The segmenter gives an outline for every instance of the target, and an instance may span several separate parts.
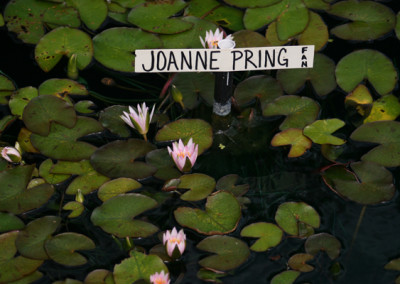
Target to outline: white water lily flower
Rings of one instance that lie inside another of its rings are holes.
[[[178,142],[174,142],[172,145],[172,149],[169,147],[167,147],[170,155],[174,161],[179,170],[183,172],[183,171],[188,169],[185,167],[187,159],[188,159],[190,163],[190,167],[189,170],[193,167],[197,158],[198,154],[198,145],[194,143],[193,142],[192,138],[191,137],[186,146],[185,146],[180,138]]]
[[[204,41],[203,39],[200,35],[200,40],[204,48],[209,48],[214,49],[218,48],[218,42],[224,39],[223,34],[224,33],[217,28],[214,34],[211,30],[206,32],[206,35]],[[226,40],[232,40],[233,42],[233,37],[232,35],[228,35],[225,39]]]
[[[135,129],[146,138],[145,134],[147,134],[152,117],[154,113],[155,106],[154,104],[151,112],[149,115],[149,108],[145,105],[147,104],[143,103],[141,108],[140,104],[137,105],[137,111],[135,111],[130,105],[129,108],[129,113],[128,113],[124,111],[122,116],[120,116],[124,121],[126,123],[131,127]]]
[[[171,258],[176,247],[179,251],[181,255],[182,255],[185,249],[186,243],[186,236],[182,228],[178,233],[177,231],[175,227],[171,231],[167,230],[163,235],[163,243],[166,247],[167,253]]]

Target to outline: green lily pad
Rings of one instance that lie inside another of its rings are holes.
[[[212,105],[214,100],[214,90],[215,78],[214,74],[210,73],[200,73],[184,72],[177,74],[172,82],[176,87],[182,94],[183,98],[182,102],[185,108],[189,109],[193,109],[198,106],[202,98],[207,104]]]
[[[367,79],[380,95],[385,95],[392,91],[396,84],[398,76],[391,60],[383,54],[376,50],[371,50],[365,49],[352,52],[341,59],[336,66],[336,79],[338,84],[344,91],[349,92],[353,91],[354,89],[362,80]]]
[[[329,9],[330,8],[330,4],[329,3],[333,1],[331,0],[303,0],[304,4],[310,9],[321,10],[325,11]],[[311,10],[310,12],[312,13]]]
[[[313,270],[315,268],[305,262],[312,260],[314,257],[313,255],[305,253],[297,253],[289,258],[288,263],[288,265],[291,269],[302,272],[309,272]]]
[[[336,193],[358,203],[366,205],[380,203],[392,199],[395,192],[395,188],[393,182],[393,178],[391,172],[384,167],[375,163],[367,161],[351,163],[351,167],[354,172],[347,169],[343,166],[335,166],[330,168],[323,174],[323,178],[326,184]],[[372,176],[371,173],[375,173]]]
[[[156,174],[152,175],[156,178],[163,180],[167,180],[177,178],[181,176],[181,172],[175,168],[175,164],[171,158],[166,148],[162,148],[164,149],[156,149],[147,153],[146,158],[146,162],[151,165],[157,168]]]
[[[400,258],[396,258],[398,259],[394,259],[390,261],[390,262],[386,264],[384,268],[388,270],[393,270],[400,271]]]
[[[235,89],[234,93],[234,97],[236,101],[240,106],[245,105],[252,101],[256,97],[261,103],[261,107],[265,108],[267,104],[271,103],[273,101],[277,98],[283,95],[282,89],[279,83],[273,78],[269,76],[265,75],[259,75],[250,77],[243,81],[239,83]]]
[[[236,268],[246,261],[250,254],[250,251],[248,247],[244,242],[239,239],[233,237],[225,236],[217,236],[208,237],[199,242],[196,247],[201,250],[209,252],[214,254],[214,255],[206,257],[200,260],[199,264],[205,268],[215,271],[219,271],[223,272],[231,270]]]
[[[84,284],[81,281],[69,278],[65,278],[67,279],[60,281],[56,281],[51,284]]]
[[[184,175],[179,178],[180,182],[177,188],[184,189],[190,189],[179,197],[186,201],[196,201],[201,200],[207,197],[214,189],[216,184],[215,180],[211,177],[204,174],[197,173],[191,174]]]
[[[41,38],[35,49],[35,60],[43,71],[48,72],[60,61],[63,55],[70,57],[75,53],[77,57],[77,67],[81,70],[83,69],[91,62],[93,54],[93,47],[91,39],[86,33],[80,30],[67,27],[60,27],[51,31]]]
[[[140,183],[133,179],[127,178],[119,178],[107,182],[102,185],[99,189],[97,194],[99,199],[103,201],[104,202],[113,197],[127,192],[135,190],[143,186]]]
[[[94,210],[91,216],[91,220],[94,225],[99,226],[106,232],[117,236],[121,238],[126,237],[147,237],[158,231],[158,228],[153,224],[143,221],[134,219],[134,217],[157,206],[157,202],[151,198],[143,195],[132,193],[116,196],[106,201],[99,207]]]
[[[300,272],[299,271],[287,270],[288,271],[284,271],[278,274],[273,277],[270,283],[273,284],[292,284],[297,278],[300,274]]]
[[[87,100],[84,100],[77,102],[74,106],[75,111],[80,113],[83,114],[89,114],[94,113],[94,110],[90,108],[92,108],[96,106],[94,103],[94,102]]]
[[[249,188],[249,184],[236,184],[238,183],[240,178],[238,175],[234,174],[230,174],[220,178],[217,182],[216,186],[216,190],[222,190],[227,191],[231,193],[236,197],[238,197],[242,196],[248,192]]]
[[[48,8],[44,13],[41,20],[51,27],[66,26],[75,28],[79,28],[81,24],[80,18],[77,10],[71,7],[67,7],[66,5],[61,4],[59,5],[54,5]]]
[[[396,22],[395,31],[397,38],[400,39],[400,10],[397,14],[396,18]]]
[[[283,41],[278,38],[278,36],[276,28],[276,22],[273,22],[269,24],[266,30],[265,37],[267,41],[267,45],[265,46],[282,46],[287,44],[293,40],[295,39],[293,38],[291,38]]]
[[[4,11],[4,19],[7,23],[7,29],[12,32],[16,33],[19,39],[26,43],[36,44],[45,33],[45,30],[41,19],[46,10],[51,7],[53,3],[43,1],[29,0],[17,0],[15,1],[9,1]]]
[[[395,120],[400,114],[400,103],[397,97],[393,95],[386,95],[372,103],[372,108],[368,116],[364,119],[363,123],[374,122],[374,121]]]
[[[64,161],[59,161],[50,169],[50,173],[55,174],[64,174],[78,175],[68,186],[65,192],[67,194],[74,195],[78,194],[78,188],[85,195],[90,193],[97,189],[102,185],[110,179],[105,176],[100,174],[94,170],[89,160],[83,160],[78,162]]]
[[[331,134],[337,130],[345,125],[345,122],[339,119],[334,118],[334,119],[317,120],[311,124],[305,127],[303,131],[304,135],[311,139],[315,143],[322,144],[343,145],[346,141],[342,139],[332,135]]]
[[[180,207],[174,211],[174,215],[177,222],[182,226],[188,227],[198,232],[207,235],[226,234],[235,230],[241,217],[241,209],[239,203],[233,195],[227,192],[220,191],[208,196],[205,207],[205,211],[187,207]]]
[[[123,7],[130,8],[132,8],[138,5],[146,2],[146,0],[114,0],[111,2],[114,2],[118,4]]]
[[[18,235],[18,231],[14,231],[6,233],[0,235],[0,264],[2,273],[0,275],[0,283],[9,283],[13,281],[16,281],[34,272],[43,262],[42,260],[37,260],[26,258],[22,256],[18,256],[14,257],[17,251],[15,244],[15,241]]]
[[[75,8],[79,11],[79,15],[81,19],[84,23],[89,29],[94,30],[98,29],[107,17],[108,10],[106,2],[103,0],[67,0],[67,4]]]
[[[54,174],[50,172],[54,164],[53,163],[51,159],[48,159],[41,163],[41,164],[39,168],[39,175],[45,179],[46,181],[47,182],[51,184],[58,184],[64,181],[70,177],[72,175],[66,174]]]
[[[0,232],[6,232],[10,231],[23,229],[25,226],[24,222],[21,219],[14,215],[13,214],[0,212]]]
[[[149,177],[156,172],[156,168],[144,162],[134,160],[144,156],[149,152],[155,149],[153,145],[146,141],[137,139],[130,139],[128,140],[118,140],[107,144],[98,149],[91,157],[91,163],[94,169],[100,173],[111,178],[115,178],[124,177],[136,179],[143,179]]]
[[[212,126],[203,120],[199,119],[180,119],[178,120],[167,124],[157,132],[155,140],[159,142],[169,141],[181,139],[186,144],[191,137],[194,143],[198,145],[198,153],[199,155],[211,146],[212,142]]]
[[[115,284],[130,284],[142,279],[147,282],[151,278],[149,277],[157,272],[165,271],[163,272],[167,275],[169,272],[167,267],[159,257],[155,255],[146,255],[140,252],[131,249],[129,258],[123,260],[121,263],[114,266],[114,276]]]
[[[282,230],[277,226],[275,224],[262,222],[257,222],[259,223],[254,223],[247,226],[242,229],[241,233],[240,233],[242,237],[248,237],[259,238],[250,248],[252,250],[258,252],[266,251],[272,247],[277,246],[281,242],[283,234]]]
[[[274,1],[275,3],[271,5],[262,8],[256,7],[258,8],[252,8],[246,9],[243,19],[244,24],[246,29],[251,30],[256,30],[265,26],[275,21],[282,12],[285,7],[286,0],[280,1]],[[282,40],[287,40],[280,37],[278,37]]]
[[[266,106],[263,110],[263,115],[266,116],[287,115],[286,119],[282,122],[279,128],[281,130],[285,130],[289,128],[296,128],[303,129],[307,125],[313,122],[317,118],[320,109],[318,103],[311,99],[307,97],[303,97],[295,96],[289,95],[291,96],[283,96],[278,98],[274,101]]]
[[[314,208],[307,204],[303,202],[285,202],[279,206],[275,215],[275,219],[278,225],[288,234],[296,236],[300,236],[299,225],[300,222],[307,225],[317,229],[320,225],[320,216]]]
[[[331,31],[332,34],[340,38],[347,40],[371,40],[376,39],[390,32],[395,26],[396,20],[394,12],[388,7],[374,1],[364,1],[360,2],[351,0],[349,1],[342,1],[332,5],[328,12],[333,15],[348,19],[352,21],[351,23],[347,23],[333,28]]]
[[[202,268],[198,270],[197,277],[198,278],[204,281],[209,282],[222,284],[223,283],[219,278],[226,276],[226,273],[216,272],[206,269]]]
[[[98,62],[106,67],[117,71],[126,72],[134,72],[134,57],[133,52],[137,49],[151,49],[160,48],[162,45],[161,40],[155,35],[143,31],[139,29],[123,27],[117,27],[105,30],[97,35],[93,38],[94,52],[94,57]]]
[[[77,139],[85,135],[102,131],[103,127],[94,119],[86,117],[79,117],[79,115],[73,128],[68,128],[56,123],[51,123],[50,132],[48,136],[44,137],[35,133],[31,135],[31,141],[34,147],[40,151],[43,154],[51,158],[56,159],[78,161],[84,159],[88,159],[97,148],[96,147],[85,142],[77,141]]]
[[[17,117],[16,116],[8,115],[0,119],[0,133],[1,133],[7,129],[16,119],[17,121]]]
[[[260,7],[269,6],[281,1],[282,0],[224,0],[227,4],[235,6],[242,8],[247,8]]]
[[[44,244],[46,240],[50,238],[52,234],[56,231],[59,226],[61,222],[61,218],[56,216],[45,216],[40,218],[39,218],[32,221],[19,233],[15,243],[19,253],[25,257],[34,259],[38,259],[45,260],[49,258],[44,248]]]
[[[316,52],[322,49],[326,44],[328,42],[329,36],[328,28],[320,16],[316,13],[309,11],[309,22],[307,27],[298,37],[298,43],[301,45],[314,45],[314,51]]]
[[[278,70],[277,79],[282,86],[286,93],[291,95],[299,91],[304,85],[307,80],[310,81],[316,93],[320,96],[324,96],[328,94],[333,91],[336,87],[335,70],[335,64],[333,60],[326,56],[320,53],[316,53],[314,59],[314,68],[294,69],[284,69]]]
[[[378,121],[361,125],[351,134],[350,138],[357,141],[367,142],[381,144],[381,145],[374,148],[366,154],[362,156],[362,160],[375,162],[387,167],[393,167],[400,166],[400,123],[396,121]]]
[[[39,87],[39,95],[54,95],[60,98],[68,101],[67,96],[71,95],[78,96],[85,96],[89,94],[89,93],[85,86],[73,80],[67,79],[59,79],[53,78],[43,82]]]
[[[1,13],[0,16],[0,27],[4,26],[5,22],[4,21],[3,15]]]
[[[48,136],[50,130],[51,122],[56,122],[68,128],[72,128],[77,121],[77,117],[72,105],[68,103],[63,100],[51,95],[45,95],[32,98],[29,102],[25,107],[23,111],[22,119],[23,119],[26,127],[31,131],[42,136]]]
[[[101,111],[99,115],[99,121],[102,125],[113,133],[125,138],[130,136],[131,133],[125,122],[119,117],[125,112],[129,112],[128,106],[117,105],[113,105],[113,106],[108,107]]]
[[[295,157],[299,157],[303,155],[307,150],[311,148],[312,142],[310,139],[303,135],[303,130],[294,128],[290,128],[280,132],[275,135],[271,141],[271,145],[276,147],[279,146],[291,145],[290,151],[287,156],[292,158]]]
[[[75,201],[70,201],[64,205],[62,209],[64,210],[68,210],[72,211],[68,216],[68,218],[75,218],[79,216],[83,213],[84,209],[85,209],[82,203]]]
[[[30,101],[32,99],[38,96],[38,91],[36,88],[32,87],[25,87],[20,89],[19,89],[13,93],[9,101],[9,106],[12,114],[17,116],[20,119],[22,119],[22,115],[25,107]]]
[[[148,2],[134,6],[128,16],[128,21],[146,31],[163,34],[174,34],[183,32],[192,28],[193,24],[172,16],[174,15],[186,7],[187,3],[182,0],[167,0],[165,1],[156,1]]]
[[[268,46],[268,42],[266,38],[260,34],[256,32],[248,30],[243,30],[236,32],[233,34],[234,40],[236,44],[235,48],[255,47],[259,47]]]
[[[82,265],[87,263],[87,259],[83,256],[75,251],[80,250],[90,250],[96,247],[94,242],[89,238],[84,235],[75,233],[63,233],[45,241],[45,248],[47,253],[52,260],[60,264],[68,266],[77,266]]]
[[[340,255],[341,245],[340,241],[338,239],[331,235],[326,233],[319,233],[308,237],[305,243],[305,251],[309,254],[313,255],[314,256],[320,251],[324,251],[332,260],[337,258]]]
[[[86,277],[84,281],[84,284],[112,284],[116,283],[114,281],[112,272],[104,269],[97,269],[95,270],[90,272]]]
[[[10,282],[7,283],[9,284],[29,284],[33,283],[38,280],[42,278],[43,277],[43,273],[42,273],[37,270],[27,276],[24,277],[18,280]]]
[[[7,104],[8,102],[7,97],[12,95],[12,94],[15,89],[14,83],[8,78],[5,76],[0,74],[0,104]]]

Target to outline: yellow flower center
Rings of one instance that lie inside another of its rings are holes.
[[[177,238],[172,238],[168,241],[171,243],[175,243],[180,244],[181,240]]]
[[[214,47],[218,47],[218,42],[219,41],[215,40],[211,42],[212,46]]]

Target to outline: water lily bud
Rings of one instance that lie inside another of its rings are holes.
[[[21,162],[22,158],[21,154],[16,148],[12,147],[4,147],[1,152],[1,154],[2,158],[3,158],[9,162],[13,163],[17,163]]]
[[[169,273],[164,273],[164,271],[162,271],[159,273],[157,272],[153,274],[150,276],[150,280],[151,284],[170,284]]]
[[[71,80],[76,80],[79,76],[79,72],[77,66],[77,58],[76,54],[71,54],[73,55],[69,58],[67,70],[67,74],[68,78],[73,79]]]
[[[84,195],[82,193],[81,189],[76,190],[78,191],[76,195],[75,200],[80,203],[83,203],[84,201]]]
[[[181,256],[183,253],[185,249],[186,243],[186,236],[183,231],[183,229],[181,229],[178,233],[175,227],[171,231],[167,230],[163,235],[163,244],[165,245],[166,249],[168,255],[173,258],[177,258]]]
[[[183,96],[179,89],[174,85],[172,85],[171,88],[171,92],[173,100],[178,103],[182,106],[183,109],[184,107],[183,100]]]
[[[107,77],[105,77],[101,79],[101,83],[107,86],[112,86],[116,85],[116,83],[114,79]]]
[[[178,142],[174,142],[172,145],[172,149],[169,147],[167,147],[169,153],[178,168],[181,172],[188,172],[193,166],[194,165],[198,155],[198,145],[193,142],[192,138],[190,138],[187,144],[185,146],[180,138]]]

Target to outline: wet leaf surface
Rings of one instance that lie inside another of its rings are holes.
[[[282,230],[277,226],[275,224],[263,222],[259,222],[257,223],[253,223],[244,227],[240,233],[242,237],[246,237],[259,238],[250,248],[252,250],[258,252],[266,251],[271,248],[278,245],[281,242],[283,234]]]
[[[294,128],[290,128],[280,132],[275,135],[271,141],[271,145],[276,147],[290,145],[290,150],[287,157],[299,157],[303,155],[307,150],[311,148],[312,142],[310,139],[303,135],[303,130]]]

